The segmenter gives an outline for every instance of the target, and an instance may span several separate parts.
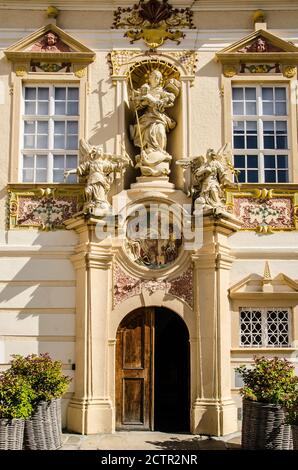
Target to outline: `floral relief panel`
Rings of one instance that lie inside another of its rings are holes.
[[[293,199],[284,197],[270,199],[265,201],[258,199],[246,197],[234,198],[234,214],[242,221],[242,228],[247,229],[254,229],[262,225],[269,225],[274,229],[290,229],[295,227],[294,222],[294,214]]]
[[[83,195],[81,190],[67,190],[48,188],[44,189],[40,188],[29,191],[14,190],[10,189],[9,212],[9,218],[8,222],[9,228],[38,228],[42,230],[51,230],[64,228],[64,221],[70,218],[81,209]]]
[[[129,275],[117,264],[115,263],[113,273],[113,303],[115,308],[120,303],[133,296],[141,294],[143,290],[147,291],[150,295],[159,290],[163,290],[165,294],[168,293],[173,295],[183,300],[191,307],[193,306],[193,281],[192,268],[190,267],[183,273],[179,276],[171,280],[153,279],[138,279]]]

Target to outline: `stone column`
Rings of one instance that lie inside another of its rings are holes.
[[[195,311],[198,317],[198,332],[199,342],[198,353],[199,359],[198,366],[197,397],[193,404],[192,414],[192,433],[205,434],[219,436],[237,431],[237,422],[236,407],[231,397],[231,377],[230,360],[231,338],[231,323],[228,293],[229,281],[229,271],[233,261],[228,244],[228,236],[239,228],[238,221],[222,215],[218,218],[204,216],[203,246],[193,254],[195,279],[194,298]]]
[[[86,434],[90,434],[113,431],[113,416],[112,403],[108,393],[108,343],[107,324],[108,314],[111,309],[112,267],[112,253],[111,240],[107,237],[103,240],[98,240],[95,234],[96,224],[101,222],[96,218],[80,216],[66,222],[67,228],[75,230],[79,236],[79,241],[72,259],[76,272],[76,357],[75,380],[75,392],[68,408],[67,428],[71,431]]]

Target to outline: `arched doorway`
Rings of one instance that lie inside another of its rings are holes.
[[[138,309],[126,316],[119,326],[117,333],[116,358],[116,429],[121,430],[153,430],[177,432],[182,431],[189,431],[189,388],[190,365],[189,336],[187,328],[183,320],[176,314],[168,309],[156,307]]]

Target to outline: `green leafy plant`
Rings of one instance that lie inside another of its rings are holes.
[[[66,391],[71,380],[70,378],[62,374],[62,362],[57,360],[53,360],[48,353],[38,355],[34,354],[24,357],[20,355],[13,355],[13,359],[11,362],[11,373],[17,376],[24,378],[31,386],[35,394],[34,401],[34,405],[41,401],[49,401],[55,398],[60,398]]]
[[[243,365],[235,369],[242,378],[245,386],[240,391],[241,395],[248,400],[281,405],[289,407],[297,400],[298,381],[298,377],[294,375],[294,367],[288,360],[277,358],[270,359],[263,357],[255,357],[253,367],[251,368]]]
[[[0,418],[10,419],[17,418],[25,419],[31,416],[32,410],[32,402],[35,398],[35,394],[27,380],[23,377],[14,375],[9,370],[4,372],[0,375]]]

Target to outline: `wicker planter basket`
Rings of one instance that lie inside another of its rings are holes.
[[[55,450],[62,446],[61,435],[61,399],[54,399],[49,402],[44,401],[40,403],[30,419],[26,420],[25,425],[25,431],[24,448],[32,450]]]
[[[22,419],[0,419],[0,450],[22,450],[23,446],[24,427],[25,421]]]
[[[251,450],[262,449],[288,450],[293,449],[292,434],[290,425],[286,424],[286,414],[282,406],[277,405],[243,400],[242,440],[242,448]]]
[[[292,425],[291,427],[292,431],[293,443],[293,448],[294,450],[298,450],[298,425]]]

